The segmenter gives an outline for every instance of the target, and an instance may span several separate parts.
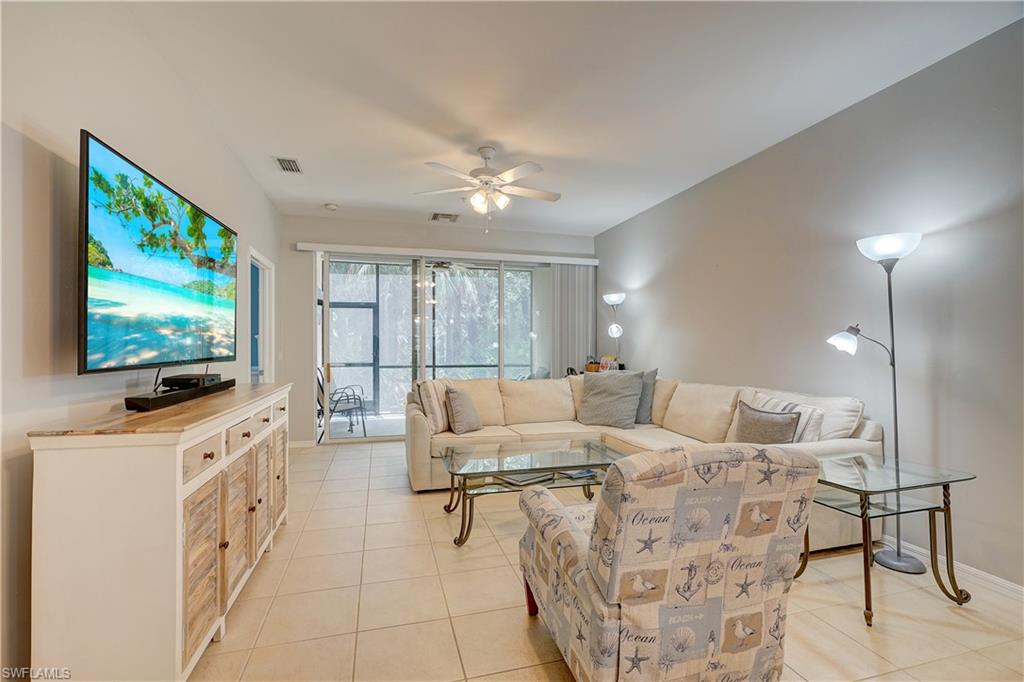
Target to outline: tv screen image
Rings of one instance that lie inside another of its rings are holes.
[[[237,234],[95,137],[82,130],[81,294],[79,369],[81,373],[235,360]]]

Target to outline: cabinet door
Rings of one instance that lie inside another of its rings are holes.
[[[228,597],[233,594],[252,562],[253,522],[255,514],[250,510],[253,493],[252,470],[252,458],[248,452],[240,457],[225,469],[222,504],[224,521],[221,545],[223,578],[222,583],[222,602],[226,609]]]
[[[288,434],[287,425],[283,424],[275,429],[273,436],[274,446],[274,478],[273,487],[274,491],[273,500],[274,520],[275,526],[279,523],[287,511],[288,484],[287,480],[288,462]]]
[[[206,643],[205,638],[220,615],[219,566],[220,562],[219,541],[220,492],[221,476],[216,476],[185,499],[183,507],[184,554],[183,589],[183,606],[184,648],[182,666],[186,665],[198,649]]]
[[[272,493],[271,484],[273,477],[272,470],[271,439],[267,437],[260,441],[255,447],[255,477],[255,546],[257,553],[271,533],[273,522],[271,497]]]

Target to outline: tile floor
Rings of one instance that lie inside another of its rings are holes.
[[[517,543],[525,523],[513,494],[483,497],[471,539],[463,549],[452,545],[458,519],[441,511],[448,493],[415,494],[409,491],[401,442],[317,447],[292,451],[290,521],[278,533],[273,551],[265,556],[229,614],[226,638],[209,646],[191,680],[323,680],[438,681],[470,679],[551,681],[572,679],[540,620],[527,618],[518,570]],[[785,680],[1022,680],[1022,602],[961,579],[974,598],[961,608],[942,598],[929,575],[911,577],[875,568],[875,627],[868,629],[862,621],[860,557],[857,553],[814,560],[791,591],[787,636]],[[573,503],[584,499],[578,490],[562,490],[558,495]]]

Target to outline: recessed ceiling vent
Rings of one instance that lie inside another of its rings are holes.
[[[435,222],[439,222],[446,221],[450,223],[454,223],[459,219],[459,214],[433,212],[430,217],[428,221]]]
[[[280,167],[283,172],[301,174],[302,171],[297,161],[298,160],[285,158],[275,157]]]

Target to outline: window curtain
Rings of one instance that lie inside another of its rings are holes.
[[[552,377],[561,377],[569,366],[581,371],[588,355],[595,355],[596,349],[595,266],[554,264],[552,275],[553,320],[552,325]]]

